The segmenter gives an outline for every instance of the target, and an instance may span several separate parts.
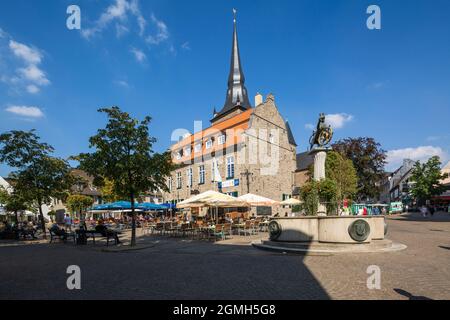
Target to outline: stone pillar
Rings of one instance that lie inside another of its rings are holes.
[[[326,152],[324,151],[320,151],[315,154],[314,159],[314,180],[319,181],[325,179],[325,170]]]
[[[329,151],[329,148],[318,148],[310,151],[310,153],[314,155],[314,174],[313,178],[315,181],[319,181],[325,179],[325,163],[326,159],[327,151]],[[323,204],[319,202],[318,209],[318,216],[326,216],[326,206]]]

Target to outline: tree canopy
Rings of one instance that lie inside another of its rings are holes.
[[[307,215],[317,215],[319,202],[324,204],[327,209],[327,214],[332,214],[336,211],[338,204],[336,197],[336,182],[328,178],[326,178],[319,181],[313,180],[308,181],[300,190],[300,195],[303,201],[303,206],[305,210]]]
[[[336,193],[335,198],[340,206],[342,204],[344,199],[353,199],[357,193],[358,189],[358,178],[357,173],[352,161],[348,159],[339,153],[335,151],[330,151],[327,155],[325,166],[326,177],[331,180],[335,182],[336,188]]]
[[[12,131],[4,133],[0,135],[0,162],[4,163],[17,169],[9,175],[15,181],[14,190],[21,194],[28,194],[33,200],[38,208],[40,214],[41,226],[45,235],[45,223],[42,210],[42,204],[50,204],[52,197],[60,199],[67,195],[72,184],[73,180],[68,163],[65,160],[51,156],[54,150],[50,145],[40,142],[40,137],[36,135],[34,130],[26,132],[24,131]]]
[[[69,210],[73,213],[78,213],[80,216],[80,219],[84,211],[91,207],[94,202],[93,198],[83,195],[73,194],[75,195],[69,195],[66,201],[66,204]]]
[[[439,156],[432,156],[428,161],[424,163],[416,162],[412,171],[411,178],[410,178],[413,183],[411,188],[411,192],[412,196],[418,200],[421,205],[427,200],[429,200],[434,196],[442,194],[447,188],[440,182],[444,179],[448,177],[447,173],[443,174],[441,170],[441,162]]]
[[[91,153],[83,153],[73,158],[80,162],[80,168],[94,177],[94,183],[99,187],[105,186],[105,179],[111,181],[114,193],[122,197],[129,199],[132,205],[132,235],[131,246],[135,245],[135,222],[134,203],[137,196],[144,192],[161,189],[166,190],[166,178],[170,173],[172,166],[171,158],[169,153],[155,153],[152,148],[157,139],[149,135],[149,125],[152,119],[147,116],[141,121],[133,118],[126,112],[121,111],[119,107],[115,106],[111,108],[104,108],[97,110],[108,115],[108,121],[105,128],[99,129],[96,134],[89,139],[90,147],[96,150]]]
[[[357,138],[348,138],[340,140],[333,144],[333,149],[352,161],[357,173],[358,181],[358,188],[356,198],[360,201],[377,198],[380,194],[381,188],[380,183],[384,175],[384,167],[386,163],[386,151],[381,148],[381,145],[372,138],[368,137],[359,137]]]
[[[0,202],[4,207],[7,212],[11,212],[15,214],[16,222],[18,222],[18,212],[23,211],[30,209],[30,201],[29,194],[20,193],[18,190],[14,190],[10,193],[1,186],[0,187]]]
[[[114,202],[120,200],[120,196],[115,192],[114,188],[114,184],[112,181],[108,179],[104,179],[104,180],[102,184],[100,192],[101,192],[103,201],[108,202]]]

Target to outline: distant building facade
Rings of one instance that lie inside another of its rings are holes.
[[[401,202],[408,205],[412,205],[413,200],[410,193],[411,188],[414,183],[410,180],[415,161],[408,159],[404,159],[402,165],[398,169],[391,173],[386,173],[380,184],[381,191],[379,199],[380,203]]]

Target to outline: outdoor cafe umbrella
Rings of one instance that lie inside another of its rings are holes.
[[[249,203],[245,201],[239,199],[235,197],[220,193],[216,193],[218,194],[212,194],[204,199],[202,200],[207,206],[216,208],[216,213],[215,217],[216,219],[216,223],[218,223],[218,208],[221,207],[248,207]]]
[[[187,199],[176,204],[176,208],[182,208],[199,207],[204,206],[204,200],[210,197],[214,196],[219,197],[224,194],[212,190],[208,190],[208,191],[193,196]]]
[[[279,202],[271,199],[257,195],[249,193],[244,195],[237,198],[239,200],[244,201],[251,205],[256,207],[259,206],[270,206],[279,204]]]
[[[240,200],[235,197],[230,196],[213,190],[209,190],[198,195],[192,197],[177,204],[177,208],[203,207],[201,206],[216,207],[216,222],[218,217],[218,207],[246,207],[250,205],[245,201]]]
[[[294,205],[298,205],[302,203],[303,202],[299,200],[294,198],[290,198],[285,200],[281,202],[280,201],[280,205],[290,205],[290,206]]]

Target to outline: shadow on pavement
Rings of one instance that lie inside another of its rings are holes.
[[[394,288],[394,291],[401,295],[406,297],[410,300],[433,300],[433,299],[423,296],[415,296],[409,292],[405,290],[397,288]]]
[[[268,299],[272,300],[291,299],[329,299],[330,297],[305,264],[302,256],[292,256],[258,250],[250,246],[193,241],[183,241],[179,239],[167,238],[162,242],[150,249],[130,252],[106,253],[91,248],[65,244],[36,244],[28,246],[4,247],[0,248],[0,255],[8,259],[0,259],[0,299],[197,299]],[[68,290],[66,286],[67,279],[70,275],[66,273],[68,265],[78,265],[81,270],[81,290]]]

